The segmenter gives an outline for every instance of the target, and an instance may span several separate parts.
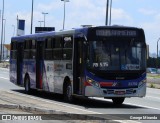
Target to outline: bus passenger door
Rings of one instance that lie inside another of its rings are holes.
[[[83,54],[84,49],[83,42],[84,38],[75,38],[74,49],[74,54],[73,69],[73,82],[74,80],[73,88],[74,94],[84,95],[83,94],[84,90],[83,92],[84,85],[83,83],[84,81],[84,58],[83,60],[84,56],[84,52]]]
[[[37,45],[36,56],[36,88],[38,89],[42,89],[42,83],[43,71],[43,67],[44,63],[43,65],[44,61],[43,63],[44,59],[44,42],[42,41],[37,41]]]
[[[22,75],[23,71],[22,73],[23,63],[23,56],[24,44],[23,46],[24,43],[23,42],[19,42],[18,44],[17,42],[17,85],[21,85],[22,83]]]

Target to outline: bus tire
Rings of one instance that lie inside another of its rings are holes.
[[[25,92],[29,94],[31,90],[30,87],[30,80],[28,76],[26,76],[25,79],[25,86],[24,84],[25,88]]]
[[[119,97],[115,98],[112,98],[113,104],[116,105],[120,105],[124,102],[125,98],[123,97]]]
[[[72,91],[72,87],[70,83],[69,82],[65,84],[64,93],[64,100],[68,102],[72,102],[73,100]]]

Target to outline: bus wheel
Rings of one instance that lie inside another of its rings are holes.
[[[30,80],[28,76],[25,78],[25,90],[28,94],[30,91]]]
[[[73,100],[72,93],[72,88],[70,83],[67,83],[64,90],[64,97],[65,101],[70,102],[74,101]]]
[[[113,104],[116,105],[120,105],[124,102],[125,98],[123,97],[118,97],[120,98],[116,97],[118,98],[112,98]]]

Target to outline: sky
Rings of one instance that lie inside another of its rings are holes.
[[[112,12],[111,25],[120,25],[138,27],[144,29],[147,43],[149,47],[151,53],[156,53],[157,42],[160,37],[160,0],[112,0]],[[106,7],[106,0],[69,0],[71,1],[66,3],[66,14],[65,29],[69,29],[79,27],[82,25],[89,25],[100,26],[105,25]],[[13,35],[16,35],[16,31],[14,34],[14,29],[17,25],[17,14],[20,19],[24,19],[26,22],[25,30],[25,34],[30,34],[31,20],[31,10],[32,0],[4,0],[5,4],[4,15],[4,19],[6,19],[5,30],[5,43],[10,43],[10,40]],[[48,27],[55,27],[56,31],[63,29],[63,19],[64,3],[60,0],[34,0],[34,6],[33,29],[33,33],[35,27],[40,26],[39,22],[44,20],[43,12],[49,13],[46,15],[46,21],[45,25]],[[2,10],[2,0],[0,0],[0,10]],[[0,33],[1,31],[1,24],[0,25]],[[43,23],[41,23],[41,26],[43,26]],[[160,41],[159,44],[160,46]],[[0,22],[1,23],[1,19]]]

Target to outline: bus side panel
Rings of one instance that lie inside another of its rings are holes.
[[[29,67],[28,71],[29,69],[30,83],[30,87],[34,89],[36,88],[36,61],[34,60],[30,60]]]
[[[60,61],[58,60],[54,61],[44,61],[43,77],[43,90],[48,91],[46,92],[50,92],[61,93],[61,95],[63,91],[62,87],[63,89],[63,85],[64,77],[61,73],[60,75],[60,71],[62,71],[62,70],[63,65],[58,63],[60,63]]]
[[[10,81],[15,84],[17,84],[17,64],[16,60],[11,59],[10,62]]]
[[[37,46],[36,50],[37,48],[36,53],[36,88],[39,89],[43,89],[43,76],[44,62],[44,42],[42,41],[37,41]]]
[[[44,62],[43,77],[43,90],[47,91],[48,92],[52,92],[62,94],[63,92],[63,86],[65,77],[69,77],[71,83],[72,81],[73,83],[73,75],[72,68],[68,67],[67,69],[66,66],[68,65],[72,66],[71,62],[69,61],[62,61],[64,62],[57,60],[53,61],[46,61]]]
[[[23,73],[22,74],[23,67],[23,63],[17,63],[17,85],[23,86],[24,85],[23,82],[23,77],[22,79]]]
[[[36,89],[36,69],[35,71],[36,67],[35,69],[36,63],[34,60],[30,60],[26,59],[25,61],[24,59],[23,66],[23,80],[24,80],[26,75],[28,74],[30,79],[30,88],[35,89]]]
[[[63,85],[65,81],[66,76],[68,78],[69,78],[70,81],[73,86],[73,71],[71,65],[72,67],[72,62],[69,60],[63,60],[63,62],[61,61],[55,61],[54,64],[54,92],[57,93],[61,93],[62,95],[63,91]]]
[[[47,91],[48,92],[54,92],[54,73],[53,69],[54,65],[53,61],[44,61],[43,77],[43,90]]]
[[[23,52],[24,48],[24,46],[23,42],[19,42],[18,44],[17,42],[17,85],[23,86],[22,77],[22,69],[23,63],[23,59],[24,53],[23,55],[24,50]]]

